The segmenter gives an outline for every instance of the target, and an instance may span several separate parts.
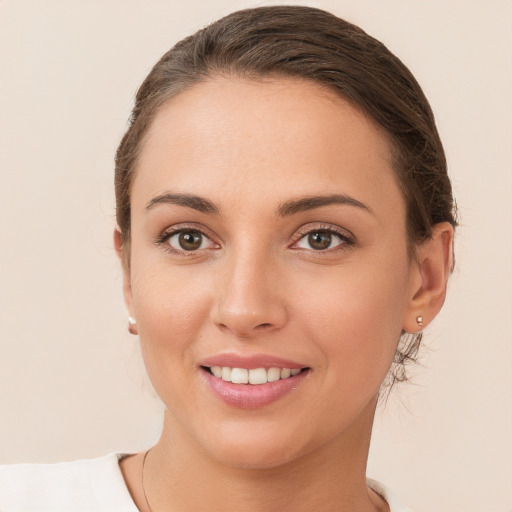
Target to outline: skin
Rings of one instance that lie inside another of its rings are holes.
[[[236,78],[216,78],[194,86],[170,100],[158,112],[144,144],[132,190],[132,231],[128,259],[119,234],[115,234],[116,247],[124,263],[124,293],[130,315],[135,318],[147,371],[166,408],[162,437],[147,458],[144,474],[146,491],[152,511],[223,510],[349,510],[353,512],[389,510],[383,499],[366,487],[365,474],[372,425],[379,388],[389,368],[402,330],[417,332],[416,316],[422,315],[426,326],[442,307],[451,263],[452,228],[446,223],[436,225],[433,238],[417,248],[415,259],[408,258],[405,203],[393,172],[386,133],[351,104],[314,83],[288,79],[253,81]],[[311,370],[296,389],[269,405],[251,411],[224,404],[206,387],[199,364],[204,358],[227,352],[241,355],[266,354],[304,363]],[[122,460],[121,468],[138,509],[148,510],[141,487],[142,458],[141,454]],[[284,204],[311,196],[344,194],[361,205],[333,203],[278,215]],[[183,204],[150,201],[169,193],[199,196],[216,206],[217,213],[199,211]],[[172,226],[204,232],[201,248],[190,253],[180,248],[178,235],[162,239]],[[322,250],[311,246],[308,232],[332,230],[329,248]]]

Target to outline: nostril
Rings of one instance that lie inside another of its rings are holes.
[[[263,323],[258,325],[257,324],[256,329],[263,329],[268,328],[272,326],[272,324],[268,323]]]

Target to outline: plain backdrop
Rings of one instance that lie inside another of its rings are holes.
[[[162,53],[183,36],[238,8],[272,3],[229,0],[86,0],[0,0],[0,463],[47,462],[99,456],[114,451],[135,451],[149,446],[160,434],[162,408],[149,384],[140,359],[137,338],[126,333],[127,318],[122,300],[120,270],[112,246],[113,217],[113,154],[125,129],[136,88]],[[456,245],[457,263],[444,310],[426,333],[423,357],[413,382],[394,391],[387,405],[378,412],[368,473],[393,488],[416,512],[512,512],[512,274],[512,150],[512,2],[504,0],[366,0],[327,0],[314,2],[292,2],[325,8],[359,25],[383,42],[411,68],[431,101],[445,146],[461,219]]]

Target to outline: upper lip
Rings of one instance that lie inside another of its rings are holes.
[[[213,366],[250,369],[263,368],[270,368],[275,367],[279,368],[300,369],[308,367],[307,365],[294,361],[266,354],[241,355],[230,353],[226,353],[209,357],[199,362],[200,366],[212,367]]]

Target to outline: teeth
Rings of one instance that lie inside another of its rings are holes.
[[[248,379],[249,383],[254,385],[263,384],[267,382],[268,380],[267,371],[263,368],[259,368],[257,369],[252,369],[248,371]]]
[[[267,372],[267,381],[269,382],[273,382],[281,379],[281,370],[278,368],[270,368]]]
[[[222,368],[218,366],[213,366],[210,368],[212,372],[216,377],[221,378],[222,376]]]
[[[237,368],[233,368],[231,371],[231,381],[232,383],[241,384],[247,384],[249,381],[249,372],[247,369]]]
[[[281,379],[285,379],[300,373],[301,369],[280,368],[274,367],[267,369],[263,368],[251,369],[223,367],[217,366],[213,366],[209,368],[214,376],[223,380],[238,384],[248,384],[257,385],[264,384],[268,382],[274,382]]]

